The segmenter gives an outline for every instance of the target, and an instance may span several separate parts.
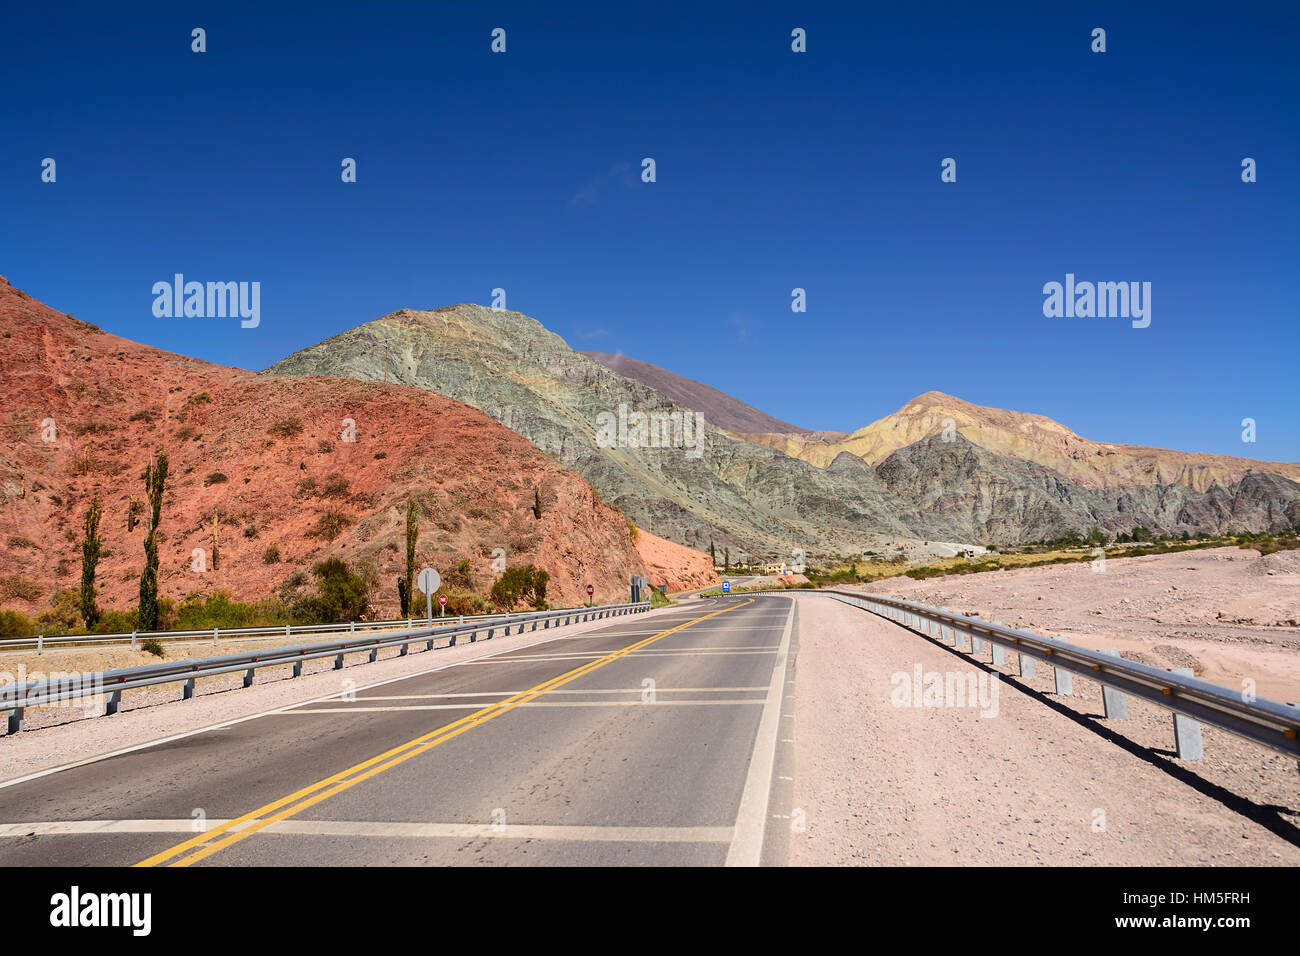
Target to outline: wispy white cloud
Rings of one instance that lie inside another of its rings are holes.
[[[576,191],[570,198],[570,205],[590,206],[594,204],[616,187],[630,188],[636,186],[639,180],[633,164],[629,162],[619,162],[614,164],[605,172],[595,177]]]

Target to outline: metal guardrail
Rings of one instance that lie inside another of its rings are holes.
[[[34,649],[40,652],[47,648],[86,645],[110,645],[129,644],[133,649],[140,643],[151,640],[166,641],[203,639],[212,638],[214,645],[221,639],[251,639],[267,636],[285,636],[339,633],[356,633],[359,624],[361,630],[377,630],[399,628],[410,630],[419,622],[426,619],[420,615],[403,619],[367,622],[354,621],[341,623],[308,625],[284,625],[139,632],[82,635],[25,637],[0,640],[0,651],[9,650]],[[463,625],[466,621],[487,622],[503,620],[512,615],[504,613],[482,615],[458,616],[456,622]],[[440,622],[447,623],[447,618],[438,618]]]
[[[256,668],[293,665],[293,677],[301,676],[303,662],[334,656],[334,669],[342,669],[345,654],[368,652],[370,663],[376,661],[379,650],[400,645],[402,656],[406,656],[409,644],[425,641],[426,650],[433,650],[438,637],[450,637],[449,646],[455,646],[457,636],[468,635],[472,643],[484,629],[489,640],[499,626],[507,637],[516,625],[520,634],[530,625],[532,630],[565,624],[649,611],[650,603],[644,602],[491,616],[491,621],[481,617],[462,623],[402,630],[395,634],[374,634],[343,640],[267,649],[207,658],[189,658],[178,661],[91,673],[63,675],[46,680],[0,686],[0,711],[8,711],[8,734],[22,731],[24,708],[61,703],[96,702],[107,694],[106,716],[119,712],[122,691],[166,683],[183,682],[182,700],[193,698],[195,679],[240,671],[244,672],[243,687],[251,686]]]
[[[831,589],[767,589],[774,593],[823,593],[932,636],[963,651],[963,636],[970,637],[971,653],[980,653],[986,640],[992,645],[993,664],[1004,664],[1007,650],[1015,652],[1022,677],[1036,676],[1036,662],[1041,661],[1052,667],[1056,693],[1072,694],[1072,675],[1083,676],[1102,685],[1105,717],[1127,719],[1127,694],[1173,711],[1176,750],[1181,759],[1193,760],[1202,758],[1201,723],[1217,727],[1300,760],[1300,707],[1259,697],[1195,678],[1189,668],[1163,669],[1120,658],[1117,651],[1096,651],[1025,629],[1018,629],[921,603],[862,592]]]

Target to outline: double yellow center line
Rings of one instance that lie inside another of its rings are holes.
[[[435,730],[213,828],[140,862],[135,866],[150,867],[159,865],[188,866],[240,841],[278,821],[283,820],[429,750],[438,745],[542,695],[659,640],[712,617],[754,603],[750,600],[712,612],[634,643]]]

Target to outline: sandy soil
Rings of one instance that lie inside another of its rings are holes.
[[[576,636],[611,623],[605,619],[503,637],[499,629],[492,641],[463,642],[450,649],[442,638],[434,652],[425,652],[423,642],[413,644],[407,657],[400,657],[396,648],[381,651],[379,660],[371,665],[364,654],[348,656],[344,670],[334,671],[332,659],[305,662],[302,677],[294,679],[289,666],[258,669],[254,686],[244,690],[240,673],[196,681],[196,697],[189,701],[180,700],[180,683],[124,693],[121,713],[104,718],[102,702],[93,712],[81,707],[27,709],[23,733],[0,736],[0,781],[173,735],[234,720],[247,716],[443,666],[559,638]],[[643,613],[643,619],[653,619],[671,608]]]
[[[790,834],[792,865],[1300,865],[1300,781],[1294,761],[1212,728],[1204,728],[1205,760],[1184,763],[1173,756],[1172,719],[1166,711],[1129,699],[1130,720],[1103,720],[1099,685],[1076,676],[1073,696],[1054,695],[1049,668],[1039,666],[1037,678],[1020,679],[1013,657],[1002,668],[994,707],[909,706],[897,696],[918,663],[925,673],[985,675],[986,704],[992,704],[990,649],[979,655],[983,663],[895,624],[829,598],[799,595],[799,650],[796,661],[794,808],[803,809],[806,830]]]
[[[1238,689],[1246,679],[1255,680],[1257,695],[1287,702],[1300,702],[1300,551],[1283,551],[1262,557],[1257,551],[1228,547],[1105,561],[1104,571],[1094,571],[1090,562],[915,580],[899,576],[859,587],[864,590],[928,603],[1060,637],[1093,649],[1118,648],[1126,658],[1161,667],[1192,667],[1201,678]]]

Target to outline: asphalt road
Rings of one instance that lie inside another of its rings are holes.
[[[425,674],[355,690],[354,699],[323,700],[0,787],[0,865],[723,865],[783,864],[788,834],[792,725],[790,701],[797,636],[794,602],[778,595],[704,600],[651,616],[634,615],[573,637],[481,657]]]

